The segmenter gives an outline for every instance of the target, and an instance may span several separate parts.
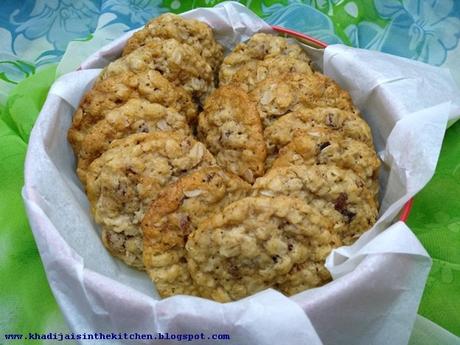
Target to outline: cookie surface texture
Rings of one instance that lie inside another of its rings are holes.
[[[157,196],[161,189],[188,172],[201,167],[215,165],[215,160],[202,143],[198,142],[192,138],[169,132],[155,132],[151,133],[132,134],[127,138],[116,140],[112,143],[107,151],[91,163],[88,170],[87,179],[87,193],[93,215],[97,223],[101,225],[103,242],[112,254],[120,258],[129,265],[142,269],[142,236],[140,226],[143,217],[150,204]]]
[[[73,117],[72,125],[68,132],[68,139],[77,155],[81,147],[82,143],[88,132],[95,124],[104,118],[106,114],[116,108],[120,107],[131,99],[143,99],[174,109],[178,112],[185,115],[189,122],[193,122],[197,115],[197,109],[190,95],[180,87],[176,87],[166,79],[158,71],[149,71],[140,75],[130,71],[104,80],[97,80],[92,88],[84,97]]]
[[[322,128],[315,128],[308,130],[300,130],[296,131],[290,143],[282,148],[273,164],[274,167],[278,166],[297,165],[309,165],[332,164],[340,168],[352,170],[363,179],[371,181],[378,178],[378,170],[380,167],[380,162],[374,148],[360,141],[349,138],[333,130]]]
[[[291,165],[273,168],[264,176],[256,180],[254,187],[258,195],[271,196],[286,195],[300,199],[316,209],[325,217],[333,222],[334,231],[346,245],[350,244],[361,234],[372,227],[378,216],[378,206],[374,195],[366,185],[365,181],[350,170],[339,168],[333,165],[315,165],[309,166],[299,165],[295,166]]]
[[[190,45],[201,55],[204,60],[208,62],[213,70],[217,69],[222,61],[223,57],[223,47],[216,42],[211,28],[206,24],[197,20],[189,19],[185,19],[180,16],[170,13],[166,13],[152,20],[146,24],[144,28],[134,33],[132,37],[128,40],[126,45],[123,51],[123,55],[126,55],[150,41],[154,38],[175,39],[181,43]]]
[[[223,302],[240,299],[269,287],[286,282],[290,272],[298,263],[322,261],[322,252],[329,252],[336,239],[332,232],[332,223],[302,201],[294,198],[280,196],[275,198],[261,197],[249,197],[233,203],[201,225],[196,231],[191,234],[186,245],[188,263],[191,275],[202,296]]]
[[[151,70],[155,70],[159,72],[168,80],[175,85],[182,87],[191,94],[194,98],[202,100],[214,89],[214,77],[213,72],[210,66],[193,48],[174,39],[167,39],[153,38],[143,46],[139,48],[111,63],[102,71],[100,78],[105,79],[115,75],[123,74],[129,71],[139,74],[146,73]]]
[[[105,152],[113,140],[124,138],[131,134],[140,133],[146,133],[160,131],[174,131],[181,135],[189,135],[190,131],[186,117],[175,110],[171,108],[167,108],[157,103],[151,103],[143,99],[131,99],[126,104],[107,113],[105,117],[91,128],[83,141],[81,150],[79,151],[77,172],[83,184],[86,179],[86,171],[91,162]]]
[[[353,112],[341,110],[336,108],[315,108],[311,109],[305,108],[299,108],[294,111],[287,114],[281,117],[275,121],[264,130],[264,137],[267,143],[267,147],[270,153],[277,152],[291,141],[294,135],[297,130],[307,130],[319,128],[327,129],[335,131],[342,135],[364,143],[373,148],[371,131],[367,123],[360,117]]]
[[[233,74],[227,76],[223,75],[224,79],[219,80],[219,85],[227,85],[233,83],[237,84],[246,91],[252,91],[257,85],[259,83],[269,78],[281,79],[282,76],[289,73],[303,74],[313,74],[313,72],[308,61],[305,60],[287,56],[278,56],[274,57],[269,57],[263,60],[250,60],[245,63]]]
[[[252,183],[255,177],[263,175],[264,169],[264,163],[266,156],[266,149],[260,119],[255,105],[244,91],[232,86],[225,86],[218,89],[208,98],[203,111],[199,116],[198,125],[198,136],[215,156],[220,166]]]
[[[327,107],[340,109],[358,114],[352,102],[350,95],[339,87],[333,80],[323,75],[317,73],[306,75],[307,74],[289,73],[274,78],[272,77],[260,82],[250,94],[251,98],[256,102],[264,127],[268,126],[281,116],[298,109],[310,109],[320,107]]]
[[[238,44],[232,52],[224,58],[220,71],[219,77],[223,84],[229,83],[235,73],[237,73],[239,69],[243,67],[248,63],[259,60],[263,60],[271,58],[288,57],[304,61],[310,64],[310,60],[306,53],[301,49],[299,45],[290,43],[287,39],[274,35],[262,33],[258,33],[253,36],[246,42]]]
[[[147,272],[156,285],[157,289],[163,298],[177,294],[188,294],[197,295],[198,293],[188,271],[185,253],[185,244],[189,235],[203,222],[232,202],[241,199],[249,194],[250,185],[237,176],[226,172],[217,166],[212,168],[203,168],[182,177],[177,181],[163,189],[159,196],[151,205],[142,222],[144,241],[144,262]]]

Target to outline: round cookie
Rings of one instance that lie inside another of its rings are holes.
[[[168,80],[175,85],[182,87],[192,95],[197,100],[204,101],[205,97],[214,89],[214,79],[213,72],[209,64],[190,46],[179,42],[174,39],[163,39],[154,37],[143,46],[139,48],[111,63],[102,71],[100,78],[105,79],[131,71],[138,73],[146,73],[150,70],[155,70],[159,72]]]
[[[105,152],[113,140],[123,138],[135,133],[145,133],[157,131],[174,131],[182,135],[190,135],[190,129],[184,115],[179,113],[172,108],[168,108],[156,103],[151,103],[144,99],[132,99],[120,107],[114,109],[106,114],[104,119],[100,120],[97,124],[90,128],[82,143],[81,149],[78,153],[78,160],[77,173],[84,185],[85,183],[87,169],[91,162]]]
[[[193,122],[196,118],[197,114],[197,110],[196,106],[192,101],[191,96],[183,89],[175,86],[166,79],[157,71],[150,71],[141,74],[137,74],[131,71],[102,80],[98,80],[90,91],[86,94],[74,115],[71,127],[68,132],[68,139],[77,155],[81,148],[82,143],[88,131],[110,111],[123,105],[131,99],[145,99],[153,103],[157,103],[169,108],[175,109],[180,113],[185,115],[189,122]]]
[[[184,19],[183,17],[170,13],[165,13],[147,23],[144,28],[134,33],[132,37],[128,40],[126,45],[123,51],[123,55],[127,55],[134,50],[145,45],[149,41],[156,37],[164,39],[174,39],[182,43],[187,44],[194,48],[211,67],[214,71],[218,69],[223,59],[223,47],[215,41],[212,30],[206,23],[191,19]]]
[[[281,148],[289,143],[292,139],[296,131],[302,129],[308,130],[309,129],[323,128],[332,130],[344,136],[364,143],[373,148],[371,131],[367,123],[360,117],[353,112],[342,110],[335,108],[315,108],[311,109],[300,107],[293,111],[279,118],[270,125],[264,129],[264,137],[266,141],[269,154],[277,154]]]
[[[294,265],[311,261],[320,263],[324,251],[329,252],[337,243],[338,239],[332,232],[332,223],[321,215],[314,209],[301,200],[289,197],[281,196],[275,198],[261,197],[248,197],[232,203],[219,213],[200,225],[197,230],[190,235],[186,245],[188,264],[191,275],[202,297],[210,298],[220,302],[226,302],[239,299],[286,281]]]
[[[206,101],[203,112],[199,115],[198,126],[198,136],[215,156],[220,166],[252,183],[255,177],[263,175],[264,169],[264,163],[266,156],[266,150],[259,116],[255,105],[248,97],[246,93],[235,86],[223,86],[216,90]]]
[[[300,107],[305,108],[330,107],[357,113],[350,96],[347,92],[343,90],[331,79],[319,73],[309,74],[288,73],[277,77],[271,77],[261,81],[249,95],[256,102],[262,122],[263,126],[266,127],[273,123],[279,117]]]
[[[339,168],[333,165],[314,165],[310,166],[300,165],[290,165],[273,168],[262,177],[257,179],[253,187],[257,195],[271,196],[286,195],[298,198],[303,200],[316,209],[325,217],[334,223],[334,231],[341,236],[342,241],[346,244],[351,244],[362,233],[370,228],[375,223],[378,213],[377,202],[373,194],[366,185],[365,181],[350,170]]]
[[[150,206],[142,221],[144,245],[143,257],[146,270],[151,278],[155,283],[157,289],[162,297],[166,297],[178,294],[198,295],[198,292],[192,280],[188,271],[185,253],[185,244],[189,235],[205,220],[232,202],[247,196],[251,186],[235,175],[226,172],[218,167],[201,169],[184,176],[174,183],[164,188],[157,198]]]
[[[287,56],[278,56],[271,58],[267,58],[263,60],[251,60],[246,63],[233,74],[232,74],[226,78],[219,80],[219,85],[227,85],[233,83],[237,84],[246,91],[252,91],[257,85],[259,83],[268,78],[278,79],[282,76],[289,73],[304,74],[313,74],[310,65],[307,61]]]
[[[108,150],[92,162],[88,169],[86,189],[92,212],[96,222],[101,225],[103,242],[110,252],[124,261],[129,265],[142,269],[142,238],[140,224],[145,212],[150,204],[157,196],[161,189],[188,172],[203,167],[215,165],[215,160],[202,144],[190,137],[186,137],[172,132],[138,133],[112,142]]]
[[[353,171],[365,181],[372,181],[378,178],[378,170],[380,166],[380,162],[374,149],[365,143],[343,136],[342,134],[332,130],[323,128],[311,128],[313,129],[300,130],[296,131],[290,143],[283,147],[280,151],[276,159],[273,163],[273,167],[293,165],[315,165],[332,164],[344,169],[349,169]]]
[[[299,45],[290,43],[287,39],[271,34],[259,33],[252,36],[247,42],[238,44],[232,52],[224,58],[219,75],[220,79],[224,84],[229,83],[235,73],[249,62],[256,60],[264,60],[268,58],[289,57],[304,61],[310,64],[310,60],[306,53],[301,49]]]

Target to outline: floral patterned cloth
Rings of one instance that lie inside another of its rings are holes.
[[[209,0],[5,0],[0,3],[0,136],[1,143],[0,158],[0,272],[0,332],[40,332],[65,330],[66,326],[50,291],[27,223],[19,193],[23,182],[22,167],[29,133],[56,73],[61,74],[73,69],[87,56],[111,40],[132,29],[141,26],[151,18],[168,11],[179,13],[193,8],[213,6],[220,1]],[[460,84],[460,1],[448,0],[247,0],[242,2],[271,24],[287,27],[310,35],[328,43],[341,43],[363,48],[377,50],[449,68]],[[435,251],[440,246],[439,238],[431,252],[439,256],[440,263],[435,265],[420,309],[423,314],[453,332],[460,334],[460,320],[458,315],[459,305],[436,311],[434,307],[445,290],[450,292],[449,297],[458,301],[459,281],[454,279],[460,271],[460,257],[453,255],[446,258]],[[417,215],[411,224],[429,251],[433,243],[424,234],[424,224],[428,222],[430,227],[448,227],[451,231],[448,243],[455,243],[460,246],[460,221],[453,212],[440,211],[437,207],[435,218],[431,218],[430,207],[416,207]],[[449,133],[458,133],[459,124],[448,133],[448,146],[443,147],[443,155],[450,158],[441,168],[446,169],[453,195],[459,195],[460,185],[451,181],[458,176],[458,162],[449,147],[458,148],[458,136]],[[421,193],[420,204],[429,205],[432,191],[428,188]],[[442,289],[447,280],[454,284]],[[434,178],[435,184],[440,171]],[[441,201],[437,206],[445,206]]]
[[[267,1],[247,1],[250,8],[270,23],[291,28],[311,35],[328,43],[342,43],[368,49],[374,49],[440,66],[445,65],[452,68],[460,82],[460,67],[454,65],[460,58],[459,40],[460,36],[460,2],[452,0],[309,0]],[[200,6],[212,6],[220,1],[208,0],[185,1],[177,0],[78,0],[47,0],[23,1],[9,0],[2,4],[2,10],[0,16],[0,39],[2,43],[0,50],[0,101],[4,101],[12,87],[46,65],[59,62],[64,54],[68,43],[72,41],[91,41],[97,36],[109,40],[128,30],[141,26],[150,18],[166,11],[181,12]]]

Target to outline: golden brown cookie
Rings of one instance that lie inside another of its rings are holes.
[[[267,288],[282,284],[288,280],[290,272],[297,264],[323,262],[325,252],[329,252],[333,247],[338,245],[338,239],[333,233],[332,222],[322,216],[314,209],[301,200],[289,197],[280,196],[275,198],[263,197],[250,197],[234,202],[202,224],[190,235],[186,245],[188,264],[191,275],[200,292],[201,296],[222,302],[237,300]],[[311,283],[316,284],[316,276]]]
[[[203,112],[199,115],[198,128],[199,138],[206,144],[208,148],[215,156],[220,166],[252,183],[255,177],[263,175],[264,169],[264,163],[266,156],[266,150],[259,116],[254,103],[250,100],[245,92],[234,86],[219,87],[207,100]]]
[[[128,70],[126,73],[117,75],[104,80],[97,81],[93,87],[84,97],[73,117],[72,125],[68,132],[68,139],[77,155],[78,155],[83,141],[89,130],[109,112],[116,108],[120,107],[131,99],[145,99],[153,103],[157,103],[169,108],[174,109],[180,113],[185,115],[189,122],[193,122],[197,115],[197,109],[189,94],[181,88],[175,86],[166,79],[157,71],[149,71],[145,73],[137,74]]]
[[[280,149],[291,141],[296,131],[300,129],[306,130],[320,128],[328,129],[340,133],[344,136],[364,143],[373,148],[372,137],[370,129],[366,122],[360,117],[353,112],[342,110],[335,108],[315,108],[311,109],[300,107],[293,111],[279,118],[270,125],[264,131],[264,137],[266,141],[269,154],[276,154]]]
[[[142,269],[142,236],[140,226],[143,217],[150,204],[164,187],[186,173],[199,168],[214,165],[215,161],[212,155],[206,150],[205,146],[192,138],[169,132],[138,133],[112,142],[108,150],[92,162],[88,169],[87,176],[87,193],[93,215],[97,223],[101,225],[103,242],[110,252],[121,259],[129,265]]]
[[[334,224],[333,228],[335,233],[339,234],[344,244],[351,244],[360,234],[369,229],[376,221],[378,213],[377,202],[373,194],[366,185],[365,181],[350,170],[339,168],[333,165],[290,165],[273,168],[262,177],[258,178],[253,187],[257,195],[272,196],[285,195],[298,198],[303,200],[313,207]]]
[[[288,73],[277,77],[270,77],[257,84],[254,90],[250,93],[250,97],[256,102],[262,121],[263,126],[266,127],[273,123],[279,117],[299,108],[305,108],[328,107],[349,111],[358,114],[352,102],[350,95],[339,87],[333,80],[319,73],[309,74]]]
[[[146,270],[151,278],[155,283],[157,289],[162,297],[166,297],[178,294],[198,295],[198,292],[192,280],[188,271],[185,253],[185,244],[189,235],[205,220],[232,202],[247,196],[251,186],[237,176],[226,172],[218,167],[207,167],[196,171],[182,177],[174,183],[164,188],[157,198],[151,205],[142,222],[144,245],[143,257]]]
[[[182,44],[174,39],[162,39],[154,37],[143,46],[139,48],[111,63],[102,71],[100,78],[105,79],[131,71],[138,74],[146,73],[151,70],[155,70],[159,72],[168,80],[176,86],[182,87],[192,95],[195,99],[204,101],[205,97],[214,89],[214,79],[213,72],[210,66],[193,48],[186,44]]]
[[[329,129],[319,127],[305,130],[299,130],[295,132],[291,141],[281,149],[276,159],[273,163],[273,167],[293,165],[317,165],[332,164],[344,169],[349,169],[353,171],[364,180],[370,182],[378,178],[378,170],[381,165],[374,148],[362,142],[344,136],[336,131]]]
[[[231,74],[228,78],[219,80],[219,85],[238,84],[240,88],[246,91],[251,91],[261,82],[268,78],[271,78],[276,81],[286,74],[295,73],[300,75],[313,73],[310,66],[309,62],[299,59],[287,56],[277,56],[270,58],[270,57],[263,60],[251,60],[246,63],[233,74]]]
[[[232,52],[224,58],[219,74],[220,80],[223,84],[229,83],[232,79],[234,74],[248,63],[258,60],[264,60],[269,58],[288,57],[304,61],[310,64],[310,59],[300,46],[294,43],[291,43],[285,38],[270,34],[258,33],[253,36],[246,42],[238,44]]]
[[[77,173],[84,185],[85,184],[87,169],[91,162],[105,152],[113,140],[123,138],[135,133],[147,133],[157,131],[173,131],[184,136],[191,134],[186,117],[172,108],[168,108],[156,103],[151,103],[144,99],[132,99],[120,107],[113,109],[104,116],[106,117],[90,128],[82,143],[81,149],[78,153],[78,162]]]
[[[222,62],[223,56],[223,47],[215,41],[212,30],[206,23],[191,19],[184,19],[183,17],[170,13],[166,13],[152,20],[146,24],[144,28],[134,33],[132,37],[128,40],[126,45],[123,51],[123,55],[126,55],[138,48],[143,46],[153,38],[174,39],[182,43],[190,45],[201,55],[204,60],[208,62],[213,70],[217,70]]]

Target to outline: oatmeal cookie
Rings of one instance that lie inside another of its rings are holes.
[[[317,165],[332,164],[344,169],[349,169],[353,171],[365,181],[372,181],[377,179],[380,162],[374,149],[370,146],[362,142],[343,136],[342,134],[332,130],[323,128],[312,128],[314,129],[300,130],[295,132],[291,142],[281,149],[276,159],[273,163],[273,167],[293,165]]]
[[[213,168],[203,168],[182,177],[177,181],[164,188],[157,198],[151,205],[142,222],[142,226],[144,242],[144,250],[143,254],[145,267],[161,296],[166,297],[177,294],[184,294],[199,295],[188,272],[185,251],[185,245],[187,238],[197,227],[202,222],[232,202],[240,199],[248,195],[251,186],[237,176],[226,172],[217,166]]]
[[[204,145],[190,137],[185,137],[173,132],[155,132],[134,134],[122,139],[113,141],[108,150],[92,162],[88,169],[87,176],[87,193],[95,221],[102,226],[102,238],[105,245],[112,254],[120,258],[129,265],[142,269],[142,238],[140,224],[145,212],[161,190],[184,174],[198,168],[214,165],[215,161],[213,157],[206,149]]]
[[[291,43],[285,38],[270,34],[258,33],[251,37],[247,42],[238,44],[233,51],[224,58],[220,71],[219,78],[224,84],[229,83],[235,73],[249,62],[256,60],[264,60],[270,58],[276,58],[284,56],[290,57],[310,63],[310,60],[306,53],[303,51],[299,45]]]
[[[252,183],[255,177],[263,175],[264,170],[264,163],[266,156],[266,150],[259,116],[254,103],[250,100],[245,92],[233,86],[224,86],[216,90],[207,100],[203,112],[199,115],[198,126],[198,137],[206,144],[208,148],[216,157],[217,161],[222,167]]]
[[[113,140],[123,138],[135,133],[145,133],[157,131],[174,131],[185,136],[191,134],[190,129],[187,123],[186,117],[171,108],[168,108],[156,103],[151,103],[144,99],[132,99],[120,107],[114,109],[106,114],[105,118],[100,121],[91,128],[85,137],[82,144],[81,149],[78,153],[78,162],[77,173],[84,185],[85,183],[87,169],[91,162],[105,152]]]
[[[290,272],[296,264],[311,262],[320,262],[324,260],[323,253],[328,252],[337,244],[338,239],[333,233],[331,221],[323,217],[314,209],[301,200],[289,197],[280,196],[275,198],[263,197],[250,197],[234,202],[202,224],[190,235],[186,245],[186,253],[190,272],[201,296],[222,302],[236,300],[270,287],[287,282]]]
[[[126,45],[123,51],[123,55],[127,55],[134,50],[145,45],[149,41],[156,37],[164,39],[174,39],[182,43],[187,44],[194,48],[202,57],[206,61],[210,64],[211,68],[215,71],[219,68],[223,58],[223,47],[215,41],[212,30],[208,25],[197,20],[189,19],[185,19],[180,16],[170,13],[166,13],[152,20],[146,24],[144,28],[134,33],[132,37],[128,40]]]
[[[204,101],[205,97],[214,89],[214,79],[213,72],[209,64],[190,46],[179,42],[174,39],[167,39],[153,38],[143,46],[139,48],[111,63],[102,71],[100,79],[105,79],[110,78],[115,75],[123,74],[129,71],[137,73],[146,73],[150,70],[155,70],[159,72],[168,80],[176,86],[182,87],[192,95],[197,100]]]
[[[310,109],[301,107],[281,117],[275,121],[264,130],[264,137],[266,141],[269,154],[276,154],[280,149],[291,141],[296,131],[300,129],[311,129],[322,128],[329,129],[342,134],[344,136],[364,143],[373,148],[371,131],[367,123],[360,117],[353,112],[341,110],[336,108],[316,108]]]
[[[175,86],[166,79],[157,71],[149,71],[145,73],[137,74],[128,70],[126,73],[120,74],[104,80],[97,81],[91,90],[86,94],[74,115],[72,125],[68,132],[68,139],[77,155],[81,148],[82,143],[89,130],[109,112],[116,108],[120,107],[131,99],[145,99],[153,103],[157,103],[169,108],[172,108],[185,115],[189,122],[195,121],[197,114],[197,109],[189,94],[181,88]]]
[[[290,165],[273,168],[262,177],[258,178],[253,187],[257,195],[271,196],[286,195],[298,198],[303,200],[316,209],[325,217],[333,222],[335,233],[339,234],[344,244],[351,244],[362,233],[367,230],[375,223],[378,213],[377,201],[363,179],[356,175],[353,171],[339,168],[333,165],[314,165],[310,166],[300,165]]]
[[[254,90],[250,93],[250,97],[256,102],[264,128],[268,126],[279,117],[299,108],[331,107],[356,113],[358,113],[352,102],[350,95],[339,87],[333,80],[319,73],[309,74],[288,73],[277,77],[271,77],[259,83]]]
[[[239,87],[249,92],[255,88],[257,84],[268,78],[279,79],[284,75],[289,73],[304,74],[313,74],[310,65],[307,61],[287,56],[278,56],[273,58],[267,58],[264,60],[251,60],[246,63],[233,74],[226,78],[218,80],[220,85],[226,85],[234,83],[239,85]]]

